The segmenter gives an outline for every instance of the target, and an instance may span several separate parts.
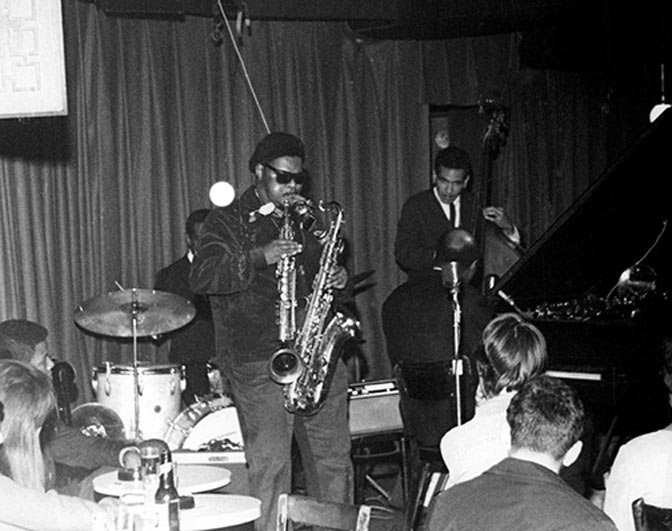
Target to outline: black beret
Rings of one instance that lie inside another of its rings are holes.
[[[295,136],[288,133],[280,132],[274,132],[267,135],[259,141],[249,162],[249,169],[253,174],[258,163],[268,163],[277,158],[285,156],[297,156],[303,161],[305,158],[305,148],[303,142]]]

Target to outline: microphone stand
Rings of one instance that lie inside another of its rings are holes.
[[[137,335],[138,316],[140,308],[135,289],[132,292],[131,315],[132,324],[133,360],[133,384],[134,392],[133,396],[134,400],[134,436],[136,440],[142,440],[142,435],[139,424],[140,422],[140,396],[141,392],[140,388],[138,354]]]
[[[462,360],[459,353],[460,349],[461,333],[461,306],[459,300],[459,282],[453,284],[450,288],[453,312],[453,356],[452,367],[455,383],[456,409],[456,421],[458,426],[462,424],[461,395],[460,378],[462,374],[463,368]]]

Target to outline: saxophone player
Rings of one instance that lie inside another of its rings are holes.
[[[290,414],[284,407],[283,388],[271,380],[268,369],[269,359],[278,348],[278,263],[292,256],[295,275],[296,301],[303,301],[310,293],[313,279],[319,272],[321,251],[320,232],[302,222],[300,216],[292,215],[293,239],[280,238],[287,208],[306,201],[300,193],[309,175],[304,167],[305,151],[303,142],[295,136],[284,132],[273,132],[258,142],[248,164],[254,181],[230,206],[215,209],[206,219],[198,245],[190,276],[193,292],[209,295],[215,324],[217,363],[229,378],[244,440],[251,494],[262,501],[262,514],[255,524],[257,530],[274,529],[277,499],[281,492],[291,492],[291,446],[294,433],[299,444],[309,493],[325,500],[346,503],[352,503],[353,484],[347,402],[348,380],[344,363],[339,359],[324,406],[314,415],[307,417]],[[344,267],[334,264],[328,275],[330,285],[337,290],[345,287],[349,276]]]

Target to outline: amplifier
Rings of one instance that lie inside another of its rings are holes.
[[[349,388],[349,421],[351,436],[356,437],[403,430],[403,425],[399,409],[399,393],[394,379],[351,384]]]

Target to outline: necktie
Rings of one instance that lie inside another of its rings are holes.
[[[453,228],[457,227],[456,210],[454,202],[451,202],[449,206],[449,210],[450,220],[453,227]]]

